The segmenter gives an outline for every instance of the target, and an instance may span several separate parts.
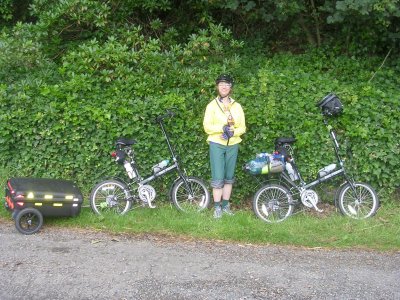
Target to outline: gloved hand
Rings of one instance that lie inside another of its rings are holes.
[[[234,134],[233,126],[225,125],[223,127],[223,133],[221,137],[223,138],[221,139],[227,140],[233,136]]]

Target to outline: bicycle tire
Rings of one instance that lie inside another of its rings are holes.
[[[90,197],[90,206],[92,210],[95,214],[100,215],[108,211],[113,212],[120,215],[123,215],[131,209],[132,203],[130,193],[128,188],[125,183],[117,180],[110,179],[101,182],[94,187],[91,192]]]
[[[343,215],[350,217],[354,219],[364,219],[375,215],[379,207],[379,200],[377,194],[373,188],[369,185],[365,183],[359,182],[355,182],[354,185],[356,194],[355,195],[349,183],[344,184],[341,188],[339,194],[338,201],[339,209]]]
[[[293,212],[294,207],[292,203],[292,197],[288,189],[282,185],[272,184],[267,184],[260,188],[256,193],[253,198],[252,207],[253,205],[253,210],[256,216],[263,221],[269,223],[276,223],[281,222],[288,218]]]
[[[199,212],[205,209],[209,206],[210,200],[210,194],[208,190],[207,186],[202,179],[195,177],[187,177],[187,180],[191,186],[191,188],[194,194],[191,198],[182,178],[176,181],[172,189],[171,196],[172,201],[175,206],[178,210],[186,212],[191,211],[195,211]]]
[[[23,234],[28,235],[33,234],[39,231],[43,224],[43,218],[42,213],[38,210],[34,208],[25,208],[16,214],[15,221],[15,225],[18,231]]]

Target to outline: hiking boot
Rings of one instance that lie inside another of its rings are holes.
[[[232,216],[235,214],[230,210],[230,206],[229,204],[223,208],[222,209],[222,213],[225,214],[230,215],[228,216]]]
[[[216,206],[218,207],[215,207],[214,214],[214,218],[217,219],[221,218],[222,216],[222,208],[220,206]]]

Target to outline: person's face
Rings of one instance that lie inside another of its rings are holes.
[[[225,97],[229,95],[230,94],[232,85],[230,83],[224,82],[219,82],[217,86],[219,95],[222,97]]]

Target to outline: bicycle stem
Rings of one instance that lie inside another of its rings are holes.
[[[335,154],[339,163],[340,166],[343,171],[343,175],[349,183],[352,190],[355,192],[355,188],[353,182],[354,181],[350,179],[345,170],[343,161],[340,156],[339,151],[339,146],[338,142],[336,138],[335,131],[334,131],[332,126],[328,124],[327,120],[324,117],[323,121],[327,128],[334,145]]]
[[[163,134],[165,138],[170,152],[174,161],[176,160],[176,156],[172,146],[170,142],[169,136],[168,135],[165,129],[165,127],[162,120],[160,120],[158,121],[161,128]]]

